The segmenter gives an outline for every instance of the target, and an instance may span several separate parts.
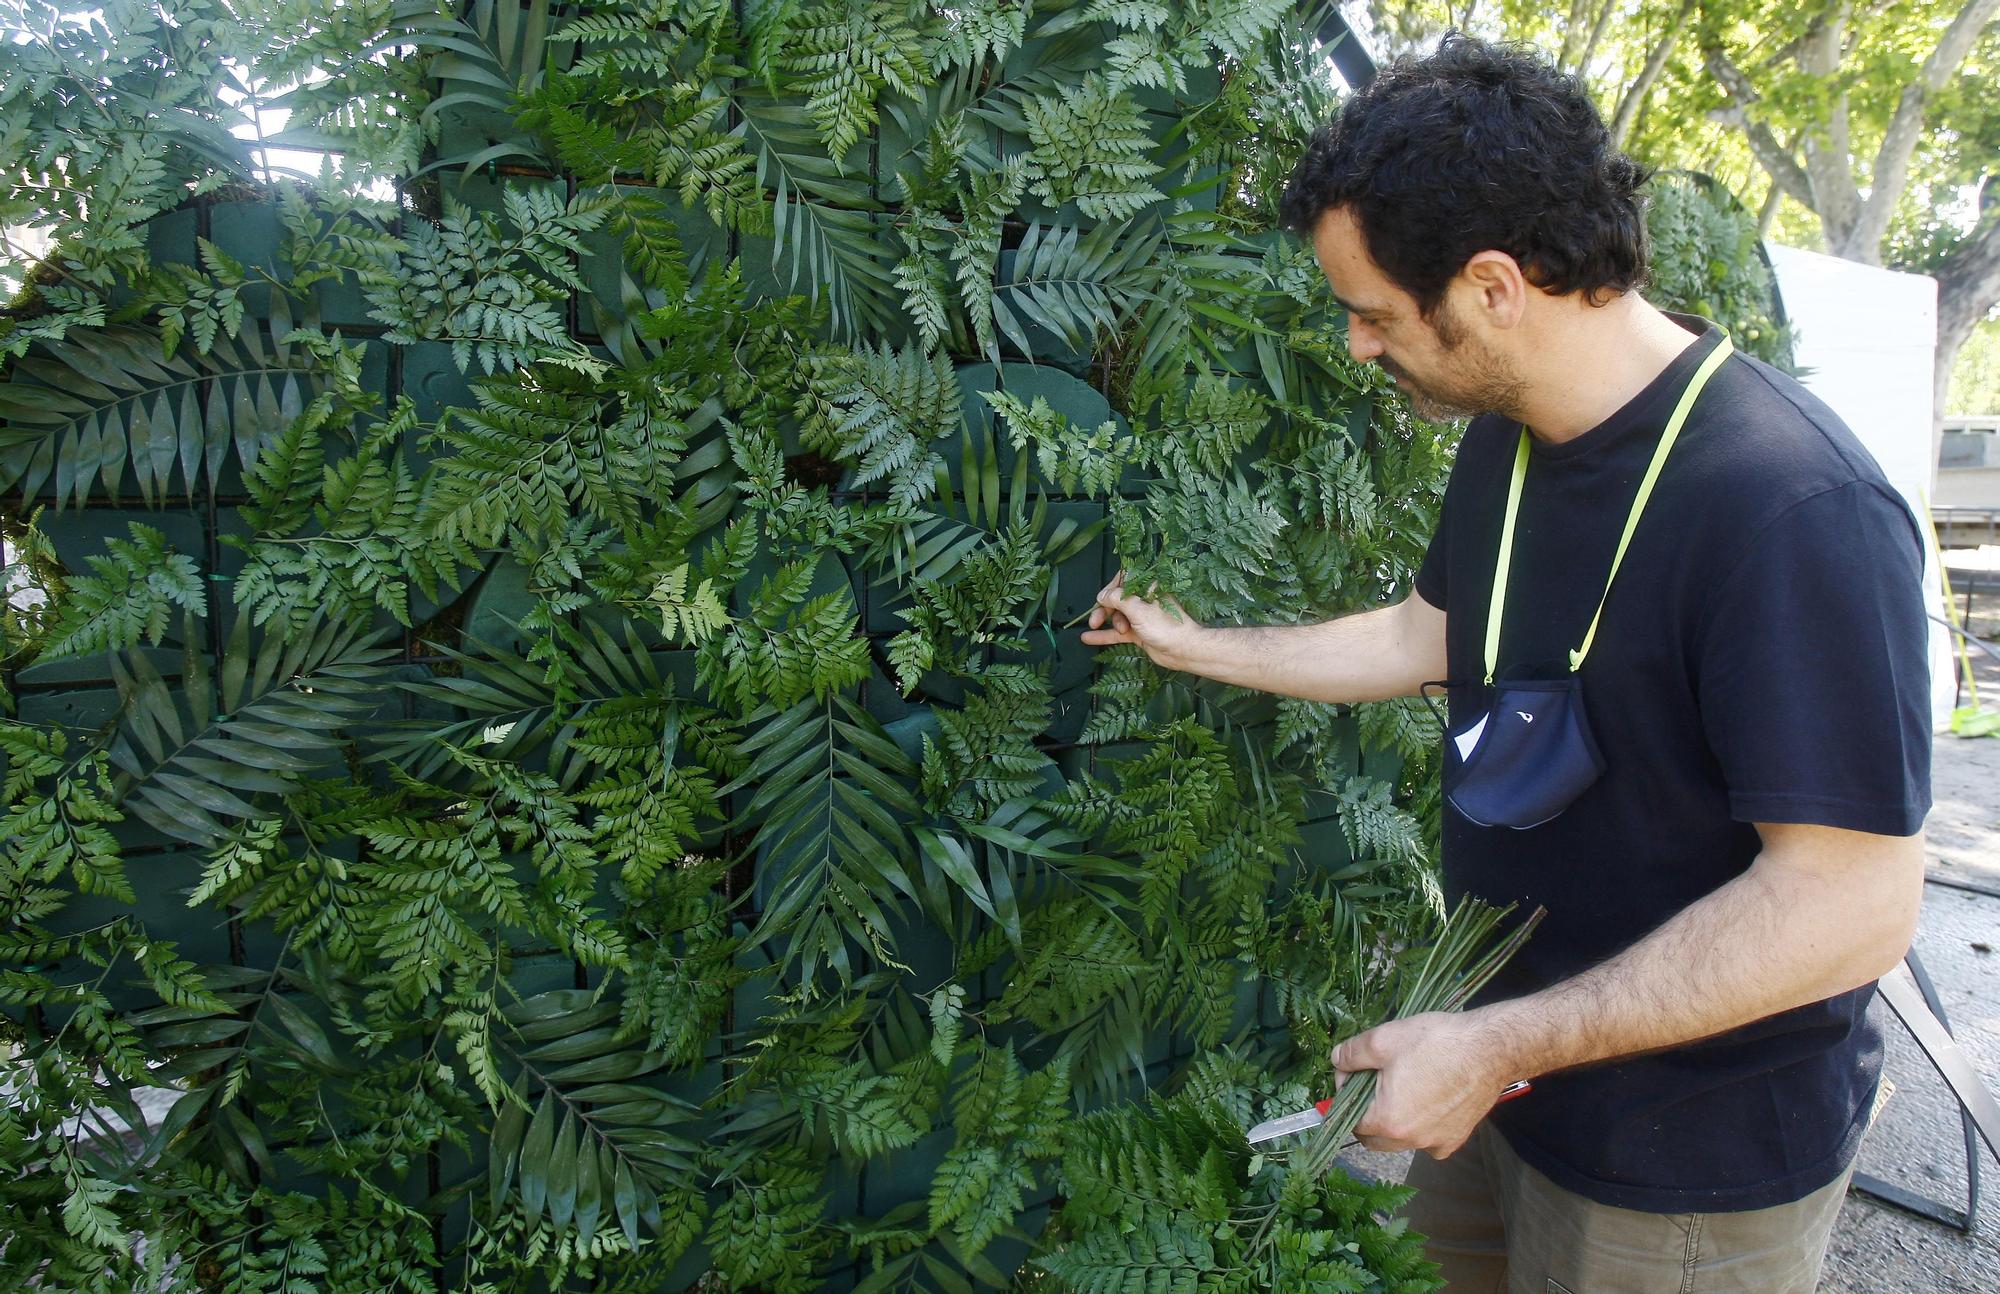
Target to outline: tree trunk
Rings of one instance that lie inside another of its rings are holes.
[[[1587,0],[1570,0],[1568,15],[1563,31],[1563,41],[1556,61],[1559,68],[1568,68],[1574,55],[1583,26]]]
[[[1668,24],[1643,65],[1638,78],[1628,87],[1619,102],[1610,128],[1614,147],[1622,149],[1638,118],[1640,105],[1665,68],[1694,8],[1694,0],[1683,0],[1680,9]]]
[[[1874,247],[1882,241],[1908,181],[1909,165],[1923,133],[1928,102],[1951,81],[1989,23],[2000,13],[2000,0],[1969,0],[1930,52],[1918,76],[1903,89],[1869,171],[1872,186],[1851,239]]]
[[[1803,164],[1812,192],[1811,208],[1819,215],[1829,249],[1834,255],[1872,265],[1881,265],[1879,242],[1871,246],[1854,238],[1864,202],[1855,179],[1845,89],[1836,90],[1826,115],[1803,139]],[[1836,0],[1807,32],[1797,55],[1798,67],[1822,84],[1837,85],[1845,50],[1848,0]]]
[[[1782,188],[1773,182],[1757,217],[1757,233],[1760,241],[1768,238],[1771,227],[1782,202],[1784,194]]]
[[[1934,375],[1933,442],[1941,443],[1942,424],[1951,374],[1958,353],[1976,325],[2000,302],[2000,219],[1993,219],[1937,267],[1936,276],[1939,285],[1937,354]]]
[[[1586,43],[1573,70],[1579,78],[1588,79],[1588,68],[1616,6],[1618,0],[1602,0],[1600,7]]]
[[[1618,102],[1618,112],[1612,113],[1612,148],[1623,148],[1638,120],[1638,107],[1652,91],[1652,85],[1666,69],[1666,61],[1674,55],[1674,46],[1680,43],[1680,35],[1688,26],[1688,14],[1694,13],[1694,0],[1680,0],[1680,7],[1646,58],[1646,65],[1638,70],[1638,79],[1630,84]]]

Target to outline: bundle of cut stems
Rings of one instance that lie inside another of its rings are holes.
[[[1512,909],[1496,909],[1465,898],[1426,948],[1405,950],[1373,1000],[1384,1005],[1377,1015],[1378,1022],[1432,1012],[1461,1010],[1517,952],[1545,913],[1540,907],[1501,940],[1491,940],[1499,923]],[[1370,1103],[1376,1083],[1375,1071],[1358,1071],[1341,1083],[1323,1120],[1293,1160],[1293,1170],[1318,1178],[1324,1174],[1347,1143]],[[1276,1208],[1262,1220],[1253,1250],[1262,1248],[1276,1219]]]

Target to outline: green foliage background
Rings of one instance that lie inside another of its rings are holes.
[[[1643,295],[1661,308],[1693,313],[1722,325],[1738,348],[1785,371],[1796,373],[1790,326],[1783,318],[1770,268],[1763,257],[1754,216],[1717,182],[1699,174],[1671,172],[1655,176],[1648,184],[1647,224],[1650,241],[1650,279]]]
[[[1270,0],[600,4],[112,2],[87,15],[23,6],[0,89],[5,223],[56,239],[0,332],[0,486],[23,605],[7,608],[0,951],[10,1108],[0,1115],[1,1274],[53,1290],[1427,1290],[1417,1239],[1376,1217],[1398,1194],[1250,1155],[1242,1126],[1317,1095],[1329,1042],[1379,1013],[1400,950],[1427,946],[1428,722],[1417,708],[1276,702],[1078,647],[1072,624],[1118,566],[1209,620],[1304,621],[1395,596],[1424,547],[1446,466],[1445,440],[1348,359],[1310,252],[1269,229],[1275,194],[1307,130],[1333,109],[1309,16]],[[250,105],[290,107],[289,140],[345,151],[313,184],[258,184],[235,126]],[[398,202],[355,196],[389,178]]]
[[[1957,360],[1947,414],[1986,414],[2000,410],[2000,318],[1988,320],[1976,326]]]

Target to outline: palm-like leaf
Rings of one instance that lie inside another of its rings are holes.
[[[846,981],[854,971],[850,943],[892,959],[895,935],[889,910],[894,894],[917,897],[906,867],[911,848],[904,823],[916,817],[920,808],[906,784],[917,772],[876,720],[844,697],[804,700],[784,711],[751,716],[761,726],[740,748],[751,765],[724,792],[755,786],[736,822],[756,825],[755,843],[772,890],[752,942],[788,935],[783,958],[809,979],[824,965]]]
[[[783,265],[785,286],[816,301],[826,298],[836,333],[848,339],[880,333],[896,296],[888,249],[875,214],[882,205],[869,195],[867,186],[825,155],[806,108],[774,99],[751,87],[738,96],[743,116],[735,132],[757,153],[756,178],[774,197],[772,267]]]
[[[256,968],[209,966],[200,971],[209,1002],[172,1002],[132,1014],[130,1022],[144,1030],[147,1044],[161,1060],[148,1074],[151,1084],[180,1088],[181,1094],[136,1149],[133,1166],[154,1158],[183,1136],[217,1156],[241,1182],[253,1180],[252,1162],[268,1171],[270,1154],[255,1123],[238,1104],[248,1085],[277,1072],[308,1072],[319,1078],[335,1078],[354,1072],[353,1060],[339,1055],[312,1005],[326,990],[314,975],[286,965],[283,954],[270,973]]]
[[[206,356],[181,351],[162,357],[159,333],[147,327],[118,326],[49,343],[18,361],[0,393],[0,488],[33,497],[53,475],[56,505],[81,504],[96,488],[117,497],[129,466],[146,503],[164,502],[177,479],[180,493],[193,493],[200,481],[213,491],[232,448],[244,467],[310,403],[319,386],[317,361],[279,339],[274,324],[269,340],[250,327],[233,340],[221,338]]]
[[[528,998],[504,1010],[508,1030],[503,1046],[519,1064],[519,1073],[496,1119],[488,1152],[488,1190],[494,1207],[516,1205],[531,1219],[545,1216],[559,1230],[573,1225],[580,1236],[595,1236],[599,1218],[614,1219],[636,1249],[642,1227],[661,1228],[660,1196],[691,1192],[698,1143],[675,1130],[699,1119],[695,1106],[639,1081],[657,1074],[666,1058],[620,1035],[617,1004],[584,990],[556,990]]]
[[[1151,261],[1147,303],[1135,321],[1133,335],[1144,340],[1135,359],[1141,371],[1175,371],[1186,362],[1232,372],[1226,355],[1239,335],[1257,335],[1269,330],[1256,320],[1263,297],[1282,295],[1268,290],[1258,248],[1219,228],[1208,213],[1192,212],[1158,217],[1165,246],[1171,250]]]
[[[474,0],[463,20],[438,13],[435,7],[411,15],[404,29],[394,34],[395,42],[437,52],[430,71],[448,89],[424,107],[423,122],[428,127],[449,108],[492,123],[503,138],[487,146],[437,158],[417,173],[459,165],[463,176],[501,158],[518,157],[545,164],[547,160],[534,136],[509,132],[513,96],[531,94],[541,80],[550,55],[550,0]]]
[[[450,706],[467,717],[441,724],[432,718],[382,724],[371,760],[393,762],[420,778],[431,778],[452,762],[449,746],[471,747],[487,758],[516,758],[554,741],[557,758],[574,730],[570,723],[577,711],[609,698],[666,698],[672,690],[629,623],[624,625],[622,642],[594,623],[584,626],[571,666],[579,692],[566,710],[552,699],[545,670],[517,656],[501,652],[466,653],[446,646],[438,649],[460,672],[421,680],[399,680],[396,686],[426,700]]]
[[[995,325],[1025,354],[1034,353],[1021,317],[1048,330],[1074,350],[1090,351],[1096,339],[1116,331],[1124,319],[1151,296],[1142,284],[1161,245],[1161,234],[1132,235],[1129,225],[1105,223],[1084,232],[1072,227],[1031,225],[1022,240],[1011,269],[995,286],[992,306]]]
[[[206,846],[220,841],[228,823],[252,821],[271,812],[267,797],[295,792],[306,777],[338,765],[348,729],[377,710],[390,683],[389,652],[347,624],[326,621],[292,639],[267,638],[253,650],[248,617],[240,617],[221,660],[220,679],[211,683],[205,654],[189,650],[187,675],[171,690],[145,655],[113,657],[112,669],[123,704],[119,727],[108,747],[109,758],[123,775],[118,786],[123,805],[151,826],[176,839]]]

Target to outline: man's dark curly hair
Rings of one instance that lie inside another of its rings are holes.
[[[1429,57],[1401,59],[1346,101],[1337,119],[1314,132],[1280,199],[1281,223],[1309,239],[1325,212],[1345,206],[1354,211],[1374,262],[1431,316],[1453,276],[1480,250],[1495,249],[1514,257],[1532,284],[1559,295],[1582,291],[1594,305],[1637,287],[1646,279],[1647,239],[1639,188],[1649,173],[1615,150],[1601,118],[1579,83],[1527,51],[1451,33]]]

